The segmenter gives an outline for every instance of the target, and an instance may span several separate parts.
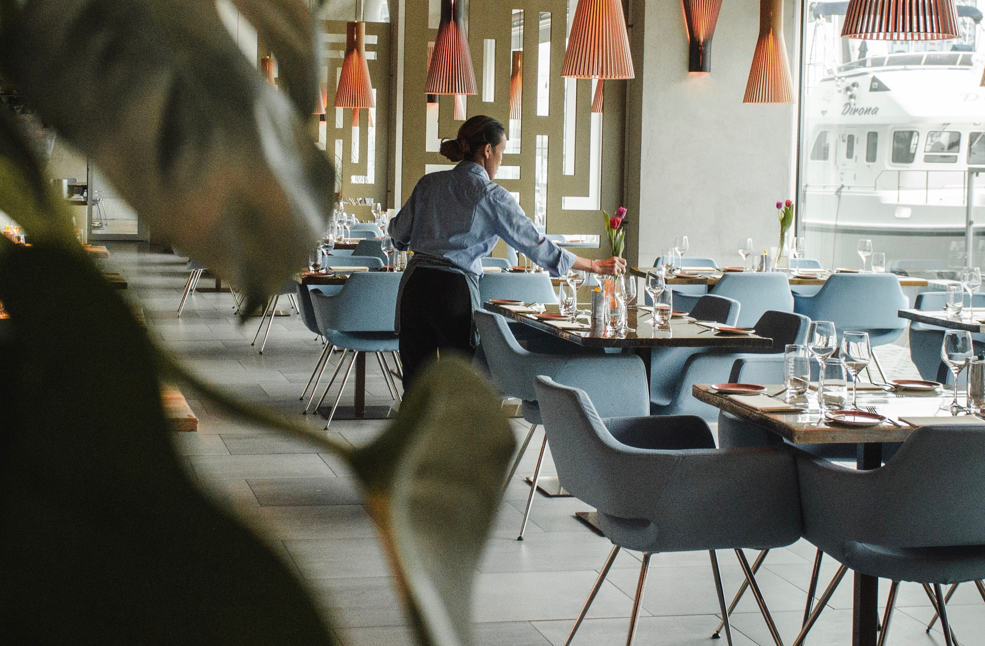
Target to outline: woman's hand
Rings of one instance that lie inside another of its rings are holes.
[[[619,275],[625,273],[627,265],[625,258],[614,256],[604,260],[591,261],[592,267],[591,271],[597,274],[608,275]]]

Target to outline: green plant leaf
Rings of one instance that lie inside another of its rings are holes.
[[[392,562],[419,641],[423,645],[446,646],[472,643],[470,602],[473,574],[502,495],[502,482],[516,443],[495,392],[462,359],[441,357],[419,379],[404,399],[396,420],[374,443],[357,451],[352,464],[364,484],[369,507],[381,531],[383,544]]]
[[[279,78],[285,83],[287,92],[293,99],[302,115],[310,115],[315,107],[315,99],[318,89],[314,55],[314,30],[312,18],[307,3],[301,0],[230,0],[256,29],[263,40],[271,46],[278,62]]]
[[[0,630],[5,642],[18,643],[331,644],[335,641],[298,581],[258,538],[203,497],[189,480],[174,451],[162,409],[154,356],[146,336],[121,298],[104,283],[96,267],[82,255],[52,248],[43,242],[22,248],[0,237],[0,298],[11,317],[0,330],[0,386],[3,424],[0,436],[0,529]]]
[[[196,0],[31,0],[15,13],[6,9],[0,35],[0,63],[4,74],[21,87],[41,116],[80,150],[87,153],[155,233],[236,284],[256,300],[276,291],[306,262],[308,250],[315,245],[331,207],[335,170],[310,138],[306,126],[288,100],[265,82],[241,53],[221,23],[213,3]]]

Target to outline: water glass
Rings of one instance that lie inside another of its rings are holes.
[[[653,299],[654,304],[653,317],[653,329],[670,330],[670,321],[672,316],[673,300],[673,291],[670,289],[664,289],[663,291],[655,295]]]
[[[978,357],[973,357],[968,361],[967,388],[967,404],[972,413],[980,413],[985,405],[985,359]]]
[[[807,392],[811,369],[809,348],[805,345],[795,344],[786,344],[784,355],[784,383],[787,399],[803,395]]]
[[[574,287],[568,281],[561,281],[559,284],[558,299],[559,297],[559,310],[561,314],[566,316],[573,321],[577,315],[575,291]]]
[[[754,257],[753,272],[770,272],[770,258],[769,253],[765,251]]]
[[[945,309],[947,314],[952,317],[957,317],[960,313],[963,307],[963,292],[962,285],[953,283],[946,285],[946,294]]]
[[[818,397],[819,408],[823,411],[833,411],[845,409],[848,399],[847,386],[848,378],[847,369],[843,361],[837,358],[827,358],[822,365],[819,376]]]
[[[321,271],[324,265],[323,258],[323,253],[320,247],[317,247],[309,252],[308,266],[309,272],[316,273]]]
[[[862,260],[862,273],[865,273],[866,263],[867,259],[872,255],[873,248],[871,239],[863,239],[858,241],[857,252]]]
[[[626,292],[624,280],[623,276],[617,276],[606,280],[606,293],[609,300],[609,324],[614,333],[621,334],[627,330],[627,315]]]
[[[872,253],[871,268],[874,273],[885,273],[886,269],[886,258],[885,253]]]

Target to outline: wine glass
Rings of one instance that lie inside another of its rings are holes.
[[[837,347],[837,337],[835,323],[828,321],[812,321],[810,324],[807,337],[807,343],[811,353],[822,367],[826,359],[833,355]]]
[[[374,218],[375,225],[382,227],[383,225],[382,219],[383,215],[382,204],[378,202],[374,202],[372,209],[372,213]]]
[[[857,384],[860,372],[867,367],[872,360],[872,351],[868,334],[864,332],[846,332],[843,335],[841,346],[841,357],[853,379],[852,396],[852,409],[859,410],[856,402],[857,390]]]
[[[578,289],[586,282],[587,276],[585,271],[579,270],[573,270],[568,272],[565,278],[566,282],[571,286],[574,297],[573,315],[572,318],[577,318],[579,313],[577,297]]]
[[[647,274],[645,286],[644,286],[647,293],[650,297],[651,302],[655,307],[656,301],[656,297],[666,289],[666,284],[664,274],[661,272],[651,272]]]
[[[395,247],[393,241],[391,237],[386,234],[382,239],[381,244],[381,248],[382,252],[386,255],[387,264],[386,271],[389,271],[391,264],[390,259],[390,255],[395,251]]]
[[[675,238],[674,248],[680,259],[680,267],[683,271],[683,255],[689,250],[689,245],[688,236],[684,235],[680,235]]]
[[[791,269],[796,270],[800,269],[799,259],[804,258],[806,246],[804,237],[791,236],[789,249],[791,258],[796,261],[791,263]]]
[[[982,280],[979,268],[964,268],[960,274],[960,279],[962,287],[969,293],[969,306],[967,310],[969,319],[973,317],[973,293],[981,286]]]
[[[746,270],[747,259],[753,250],[753,242],[751,238],[747,238],[743,239],[740,239],[738,251],[743,260],[743,271]]]
[[[335,246],[337,238],[337,226],[334,222],[330,222],[327,229],[320,242],[319,247],[325,257],[325,264],[329,263],[329,258]]]
[[[958,379],[960,373],[974,353],[971,332],[956,330],[946,330],[941,351],[941,358],[951,371],[954,377],[953,392],[953,397],[949,407],[952,414],[967,411],[957,403]]]
[[[323,267],[323,252],[320,244],[309,253],[308,266],[309,272],[313,273],[317,273],[321,271]]]
[[[625,275],[625,286],[627,307],[633,306],[636,302],[638,294],[637,280],[635,276]]]
[[[576,301],[576,292],[571,283],[566,280],[559,283],[559,307],[560,313],[568,317],[570,321],[575,321],[577,316]]]
[[[857,252],[862,260],[862,273],[864,273],[867,259],[870,257],[873,251],[872,243],[871,239],[863,239],[858,241]]]

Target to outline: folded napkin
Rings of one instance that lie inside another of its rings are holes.
[[[826,273],[827,270],[823,269],[811,268],[804,268],[802,269],[797,269],[795,273],[802,274],[821,274]],[[841,271],[846,271],[844,270],[838,270]]]
[[[369,270],[369,267],[351,266],[329,266],[328,268],[330,271],[342,273],[359,272],[365,272]]]
[[[703,272],[701,273],[711,272],[715,272],[719,270],[714,267],[690,267],[690,266],[682,269],[683,272],[688,273]]]
[[[800,412],[802,408],[781,401],[762,394],[754,395],[728,395],[731,399],[745,406],[764,412]]]
[[[856,269],[848,268],[837,268],[835,273],[860,273],[860,270]]]
[[[503,269],[500,267],[483,267],[483,273],[502,273]]]
[[[929,417],[899,416],[900,420],[915,427],[935,425],[946,425],[979,426],[985,425],[985,420],[974,416],[953,416]]]
[[[534,308],[522,305],[514,305],[498,304],[498,306],[511,311],[519,313],[534,313],[538,311]]]
[[[560,320],[544,320],[543,322],[560,329],[569,330],[587,330],[590,326],[582,323]]]

